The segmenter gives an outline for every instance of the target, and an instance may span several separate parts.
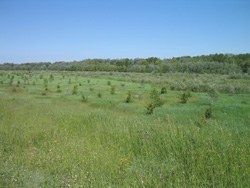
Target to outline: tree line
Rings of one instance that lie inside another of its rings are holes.
[[[28,71],[35,70],[67,71],[107,71],[130,72],[134,72],[149,73],[153,72],[157,73],[176,72],[199,73],[225,74],[240,73],[246,73],[250,74],[250,52],[245,54],[216,54],[197,56],[185,56],[166,59],[161,59],[156,57],[142,58],[128,59],[130,58],[116,59],[87,59],[79,61],[63,62],[53,62],[55,63],[48,62],[26,63],[19,64],[11,63],[6,63],[0,64],[0,70],[24,70]]]

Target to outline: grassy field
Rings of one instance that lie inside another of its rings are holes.
[[[248,77],[233,78],[228,75],[160,74],[117,73],[59,72],[13,72],[1,71],[0,77],[0,187],[169,187],[249,187],[250,181],[250,86]],[[152,113],[148,114],[147,107],[157,99],[161,100],[161,105],[154,107]],[[186,98],[186,103],[181,100],[185,92],[192,94]],[[152,97],[152,91],[157,91],[156,97]],[[166,88],[166,93],[161,93],[162,88]]]

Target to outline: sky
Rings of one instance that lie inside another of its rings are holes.
[[[232,53],[237,54],[250,52],[250,0],[0,0],[0,63],[52,62],[59,61],[71,61],[91,58],[142,58],[151,57],[168,58],[187,55],[192,56],[219,53]]]

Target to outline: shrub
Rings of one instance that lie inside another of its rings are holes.
[[[115,94],[115,86],[111,86],[111,91],[110,92],[112,95]]]
[[[167,91],[166,87],[162,87],[161,90],[161,94],[163,94],[167,93]]]
[[[63,92],[62,91],[59,84],[57,86],[57,91],[55,92],[61,93],[59,92]]]
[[[146,107],[146,114],[150,115],[150,114],[154,113],[153,112],[156,107],[153,103],[149,103]]]
[[[145,84],[145,80],[143,79],[140,81],[141,85],[144,85]]]
[[[161,98],[160,97],[159,91],[158,93],[156,89],[153,89],[150,94],[151,103],[156,107],[159,107],[163,105],[163,102]]]
[[[83,93],[82,95],[82,102],[87,102],[88,99],[87,98]]]
[[[210,98],[212,104],[213,103],[217,100],[217,99],[219,95],[215,88],[209,88],[208,92],[207,92]]]
[[[111,82],[109,81],[108,80],[107,85],[111,85]]]
[[[159,91],[158,93],[157,90],[153,89],[150,94],[150,100],[151,100],[149,104],[146,107],[146,114],[150,114],[148,115],[152,114],[155,108],[158,107],[162,106],[164,103],[160,97]]]
[[[13,91],[14,93],[18,91],[17,90],[16,87],[13,87],[12,89],[12,93]]]
[[[44,79],[44,85],[47,85],[48,83],[48,79]]]
[[[191,97],[191,93],[188,91],[186,91],[182,93],[180,97],[180,102],[183,104],[187,103],[188,99]]]
[[[103,95],[99,92],[97,96],[99,97],[97,98],[101,98],[102,96]]]
[[[54,78],[53,74],[50,74],[50,78],[49,79],[51,83],[54,79]]]
[[[13,79],[10,79],[9,85],[12,85],[13,83]]]
[[[173,85],[171,85],[170,88],[170,90],[175,90],[175,86]]]
[[[132,102],[132,95],[130,91],[129,91],[127,96],[125,100],[126,103],[128,103]]]
[[[77,85],[75,85],[72,90],[72,95],[78,94],[77,93],[78,89]]]
[[[206,109],[205,112],[205,117],[206,119],[210,119],[212,116],[212,111],[211,107],[210,107]]]

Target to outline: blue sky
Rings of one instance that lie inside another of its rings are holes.
[[[250,0],[0,0],[0,63],[9,62],[21,63],[25,62],[56,61],[66,61],[79,60],[89,58],[141,58],[153,56],[163,58],[188,55],[199,55],[217,53],[245,53],[250,52]]]

